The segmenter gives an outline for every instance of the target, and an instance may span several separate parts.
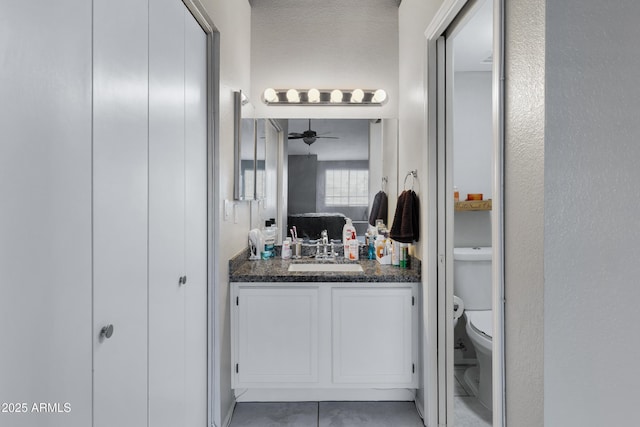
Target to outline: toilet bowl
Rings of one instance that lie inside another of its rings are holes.
[[[464,378],[465,382],[474,393],[482,405],[491,411],[492,407],[492,346],[493,324],[493,310],[473,311],[468,311],[464,312],[467,319],[466,331],[475,349],[478,365],[469,368],[465,371]]]
[[[493,330],[492,293],[492,275],[491,271],[492,255],[492,247],[475,247],[473,248],[454,248],[454,292],[464,303],[464,315],[466,319],[466,331],[475,350],[478,364],[469,368],[465,371],[464,378],[466,384],[482,405],[492,411],[492,342]]]

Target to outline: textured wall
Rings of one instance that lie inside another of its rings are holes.
[[[251,68],[252,87],[251,98],[259,117],[300,118],[314,117],[335,118],[364,118],[397,117],[398,89],[398,4],[392,0],[323,0],[254,0],[252,11],[252,45]],[[389,101],[384,107],[301,107],[265,106],[260,99],[262,91],[268,87],[285,88],[383,88],[389,93]]]
[[[426,234],[426,184],[427,180],[426,153],[426,142],[427,138],[425,120],[425,111],[426,101],[425,97],[426,51],[426,41],[425,32],[443,1],[402,0],[399,11],[399,81],[401,100],[398,109],[399,126],[398,133],[398,188],[402,191],[403,182],[407,173],[412,170],[418,170],[418,183],[414,189],[423,202],[421,216],[421,243],[415,246],[415,254],[418,258],[422,258],[424,244],[428,238]]]
[[[544,145],[545,7],[545,0],[510,0],[506,2],[505,91],[505,202],[505,299],[506,404],[507,426],[536,427],[543,425],[543,282]]]
[[[216,149],[217,163],[214,175],[214,184],[219,197],[215,219],[214,235],[216,248],[215,260],[216,266],[214,284],[218,306],[214,308],[217,322],[216,340],[220,350],[214,377],[216,389],[214,403],[214,422],[219,426],[232,408],[233,400],[231,384],[230,335],[229,300],[228,293],[228,260],[247,247],[247,234],[250,227],[250,207],[248,202],[237,203],[238,220],[235,224],[233,220],[223,221],[224,200],[233,200],[233,134],[233,91],[239,90],[250,91],[250,6],[247,1],[209,0],[200,0],[220,34],[220,67],[219,104],[220,122],[218,127],[219,135],[219,143]]]
[[[418,177],[415,190],[421,200],[421,230],[420,243],[414,246],[416,256],[421,259],[426,252],[428,240],[437,237],[428,235],[427,220],[428,203],[426,198],[428,173],[426,160],[427,138],[425,119],[426,42],[425,31],[443,2],[439,0],[434,1],[414,0],[403,0],[399,9],[399,81],[401,98],[398,108],[398,172],[397,177],[399,191],[402,191],[405,175],[411,170],[418,170]],[[425,421],[431,426],[437,425],[437,399],[432,398],[437,395],[436,373],[437,369],[435,360],[428,360],[423,366],[424,377],[417,398],[420,403],[424,403]],[[425,285],[422,300],[422,307],[425,319],[433,319],[436,307],[434,293],[429,293],[429,287]],[[427,339],[426,332],[434,333],[436,324],[424,321],[422,342]],[[423,259],[424,280],[426,284],[429,271],[434,271],[435,265],[430,265],[427,260]],[[434,341],[427,345],[435,345]]]
[[[633,424],[637,418],[640,348],[638,338],[636,305],[640,298],[640,251],[637,240],[640,233],[638,190],[640,149],[640,87],[637,82],[640,63],[638,53],[640,2],[629,0],[604,3],[594,0],[547,2],[547,21],[545,177],[545,377],[545,426],[592,426]]]

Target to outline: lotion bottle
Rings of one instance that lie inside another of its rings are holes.
[[[349,254],[350,250],[349,242],[356,237],[356,231],[354,227],[350,218],[346,218],[346,223],[343,228],[343,237],[344,259],[349,259],[350,258]]]

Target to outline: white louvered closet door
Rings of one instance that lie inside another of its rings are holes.
[[[93,332],[94,364],[94,427],[129,426],[147,426],[147,290],[148,118],[147,110],[148,90],[148,28],[147,24],[148,0],[94,0],[93,41],[93,306],[94,313]],[[102,327],[113,327],[111,334],[101,334]]]
[[[185,22],[185,167],[185,273],[187,277],[186,290],[185,336],[186,366],[186,419],[185,426],[205,426],[207,422],[207,376],[205,375],[207,362],[207,173],[207,42],[205,33],[189,12],[185,10],[184,16]]]
[[[0,212],[0,365],[0,401],[8,406],[0,414],[0,426],[19,427],[64,425],[71,427],[91,426],[92,311],[91,301],[91,3],[84,0],[67,0],[52,2],[0,1]],[[62,412],[37,412],[40,402],[58,404]],[[64,412],[66,402],[70,411]]]
[[[206,403],[207,383],[204,369],[206,365],[207,271],[207,195],[206,36],[184,5],[177,0],[150,0],[149,9],[149,315],[149,422],[152,427],[206,425]]]
[[[184,6],[176,0],[150,0],[149,7],[149,369],[149,422],[152,427],[171,427],[183,425],[185,414],[185,322],[185,287],[180,283],[185,271],[184,203],[185,199],[185,134],[184,101],[185,92],[184,63]]]

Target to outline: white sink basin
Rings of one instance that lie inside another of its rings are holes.
[[[361,265],[357,264],[342,264],[320,263],[297,263],[289,265],[288,272],[363,272]]]

